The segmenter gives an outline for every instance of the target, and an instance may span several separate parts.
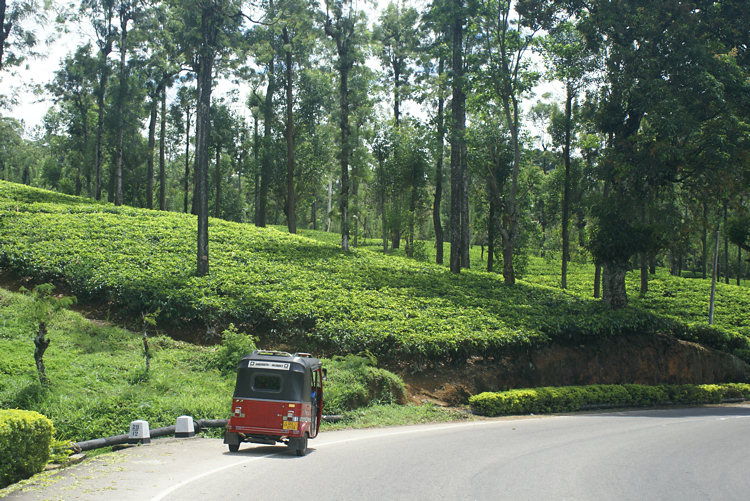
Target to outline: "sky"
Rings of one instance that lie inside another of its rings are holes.
[[[28,59],[22,67],[0,71],[0,88],[3,94],[15,94],[19,103],[10,109],[0,109],[0,115],[14,117],[24,124],[26,137],[30,139],[38,136],[41,130],[44,115],[53,104],[51,98],[47,93],[40,90],[54,78],[55,71],[60,67],[61,61],[77,47],[83,40],[94,40],[92,29],[84,23],[67,23],[64,27],[65,32],[55,35],[58,28],[52,21],[37,29],[38,39],[43,40],[53,37],[53,42],[48,45],[41,45],[36,48],[44,56]],[[360,0],[360,4],[366,11],[371,23],[376,20],[380,11],[389,3],[384,1],[367,2]],[[224,95],[235,86],[225,79],[218,84],[213,94],[216,98]],[[249,89],[240,90],[240,98],[235,106],[241,116],[249,116],[243,105]],[[555,87],[548,84],[534,90],[537,97],[546,92],[555,92]],[[413,114],[419,114],[419,108],[415,105],[405,107]],[[406,2],[419,8],[425,0],[418,0],[411,2]],[[67,4],[62,0],[58,0],[54,3],[59,7]],[[535,102],[537,98],[533,97],[529,102]],[[373,57],[373,63],[377,65],[377,60]],[[74,5],[68,1],[67,5]]]

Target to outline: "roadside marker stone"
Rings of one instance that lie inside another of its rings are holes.
[[[181,416],[177,418],[175,430],[175,437],[180,438],[184,438],[193,437],[195,433],[193,418],[190,416]]]
[[[135,443],[147,444],[150,443],[150,434],[149,425],[147,421],[143,420],[136,420],[131,422],[130,427],[128,442],[132,444]]]

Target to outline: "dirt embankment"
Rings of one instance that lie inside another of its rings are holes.
[[[414,373],[404,369],[396,370],[404,379],[410,399],[414,402],[432,401],[442,404],[465,404],[469,396],[481,392],[530,387],[599,384],[700,384],[750,381],[750,365],[729,354],[663,335],[642,335],[612,338],[600,343],[581,346],[551,345],[524,353],[493,360],[474,359],[459,367],[442,367]],[[106,305],[76,305],[75,309],[91,320],[109,318],[111,312]],[[33,283],[0,270],[0,287],[17,292],[21,284],[32,289]],[[182,328],[176,338],[196,342],[208,343],[203,330]],[[120,319],[120,323],[127,324],[127,319]],[[137,319],[129,319],[134,326]],[[58,292],[67,293],[62,287]]]
[[[552,345],[524,354],[492,361],[476,360],[469,362],[465,367],[440,369],[418,374],[403,374],[408,391],[414,401],[433,401],[453,404],[464,403],[469,395],[481,392],[527,387],[598,384],[682,384],[691,383],[700,384],[750,381],[750,365],[731,355],[664,335],[650,336],[625,336],[594,345],[580,346],[568,346]]]

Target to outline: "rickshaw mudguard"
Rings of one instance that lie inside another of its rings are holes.
[[[234,432],[226,431],[224,436],[224,440],[223,443],[226,444],[233,445],[237,445],[241,443],[240,439],[239,434]]]

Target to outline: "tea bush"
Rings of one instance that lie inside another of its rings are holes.
[[[221,343],[210,356],[209,361],[209,367],[213,367],[225,374],[235,374],[238,366],[238,362],[245,356],[251,353],[256,349],[255,340],[254,338],[237,330],[234,324],[230,324],[226,330],[222,333]]]
[[[486,392],[470,397],[470,406],[475,413],[488,416],[549,413],[578,411],[586,408],[607,407],[641,407],[666,404],[698,404],[719,403],[726,399],[750,399],[750,384],[735,383],[718,385],[669,385],[649,386],[632,384],[620,385],[601,385],[557,387],[547,387],[531,389],[518,389],[501,392]]]
[[[554,341],[571,344],[594,342],[632,333],[668,332],[742,354],[745,348],[728,348],[728,336],[746,327],[747,318],[738,312],[750,310],[750,301],[743,296],[729,296],[719,287],[720,306],[738,303],[731,320],[722,320],[715,329],[704,329],[692,313],[678,319],[670,306],[659,304],[660,286],[654,281],[653,290],[624,310],[612,311],[599,302],[584,297],[584,271],[571,265],[571,293],[557,290],[551,274],[534,269],[527,282],[508,287],[498,275],[468,269],[455,276],[445,267],[392,256],[366,248],[343,252],[332,235],[306,230],[301,233],[325,240],[320,241],[267,228],[210,219],[211,275],[195,277],[195,216],[113,206],[0,181],[0,267],[36,281],[63,282],[79,300],[104,303],[118,314],[137,318],[144,312],[159,311],[159,325],[176,328],[235,325],[266,343],[319,353],[339,354],[369,351],[384,361],[413,361],[418,367],[425,363],[461,362],[472,356],[496,357],[514,350],[527,350]]]

